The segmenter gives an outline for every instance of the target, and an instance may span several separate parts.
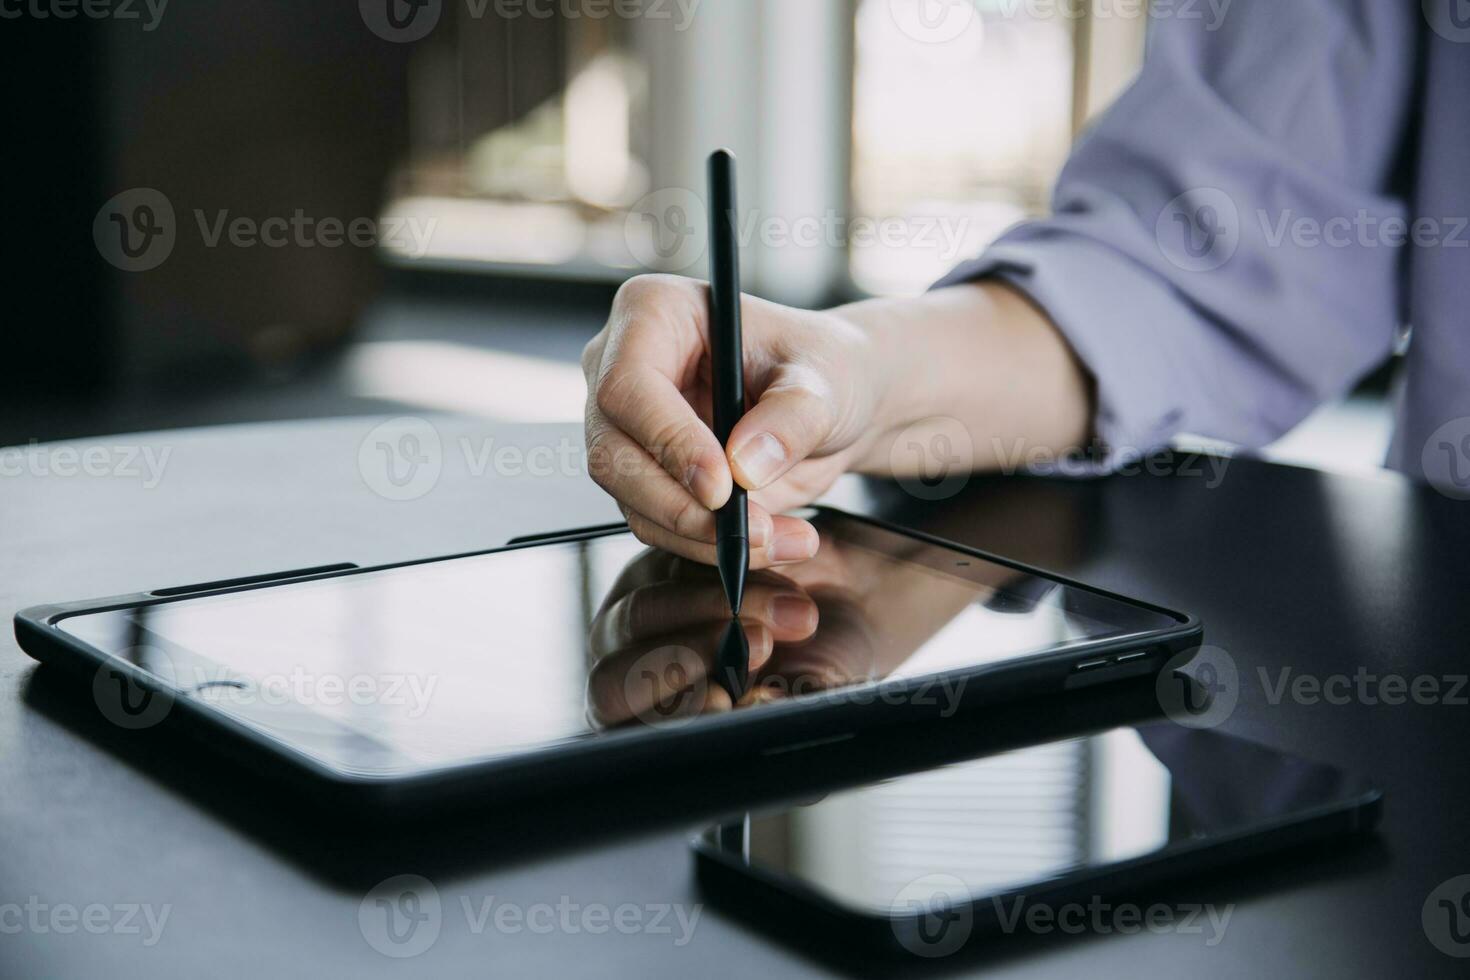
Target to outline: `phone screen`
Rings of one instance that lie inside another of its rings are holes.
[[[816,559],[750,577],[737,643],[732,641],[728,609],[715,570],[646,548],[625,533],[71,616],[56,626],[103,652],[146,668],[177,696],[202,700],[256,730],[336,768],[354,773],[393,774],[458,765],[641,724],[680,724],[703,712],[760,710],[773,702],[1000,661],[1104,638],[1144,634],[1178,624],[1167,614],[1026,573],[825,512],[815,520],[822,540]],[[936,699],[958,695],[940,688]]]
[[[770,878],[816,893],[845,908],[868,916],[905,918],[980,903],[964,915],[981,915],[1001,925],[1022,921],[1025,900],[1056,880],[1241,835],[1325,808],[1352,806],[1374,791],[1364,778],[1217,732],[1160,722],[1045,744],[930,770],[827,796],[818,802],[749,817],[707,832],[706,844]]]

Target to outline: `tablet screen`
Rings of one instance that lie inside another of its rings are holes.
[[[729,634],[729,614],[715,570],[651,550],[624,533],[71,616],[56,625],[107,654],[134,662],[165,680],[177,696],[204,700],[249,726],[344,772],[384,775],[463,764],[635,725],[678,725],[704,712],[755,711],[782,700],[869,689],[887,679],[934,674],[1177,625],[1167,614],[1029,574],[826,512],[815,520],[822,540],[816,559],[750,577],[738,643]],[[957,697],[959,692],[936,686],[934,698]]]
[[[1104,932],[1116,908],[1105,891],[1119,889],[1119,879],[1098,878],[1099,893],[1061,907],[1043,897],[1047,884],[1066,876],[1098,874],[1122,864],[1242,836],[1319,812],[1352,806],[1374,791],[1364,778],[1220,733],[1159,722],[1045,744],[933,769],[826,796],[815,803],[763,813],[711,830],[704,840],[739,863],[867,916],[935,915],[924,956],[951,952],[975,918],[988,919],[1003,929],[1076,933],[1094,928]],[[1027,918],[1028,906],[1042,906],[1046,919]]]

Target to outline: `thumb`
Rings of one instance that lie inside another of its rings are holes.
[[[834,414],[831,397],[822,393],[828,385],[811,376],[810,369],[788,366],[779,370],[753,407],[733,428],[727,447],[733,476],[739,484],[749,490],[759,489],[777,480],[795,465],[822,448],[832,431]]]

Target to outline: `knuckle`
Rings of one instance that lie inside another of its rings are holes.
[[[706,519],[710,512],[692,497],[686,497],[682,504],[678,505],[674,514],[672,531],[681,537],[694,540],[702,540]]]
[[[672,277],[656,274],[645,273],[631,277],[623,282],[616,292],[613,303],[616,308],[624,313],[655,301],[669,294],[673,281]]]
[[[646,447],[652,456],[667,468],[675,465],[683,458],[691,455],[688,447],[697,439],[694,420],[682,418],[652,423],[650,427],[653,434],[653,443]]]
[[[634,396],[631,381],[633,374],[620,366],[615,365],[602,374],[595,383],[594,398],[598,407],[611,416],[617,417],[626,413],[632,405]]]
[[[647,296],[653,284],[651,274],[640,274],[629,278],[622,283],[617,290],[614,297],[614,306],[619,309],[631,306],[636,306],[641,299]]]

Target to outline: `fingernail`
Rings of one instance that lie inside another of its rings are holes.
[[[777,563],[807,560],[815,555],[815,541],[813,536],[798,532],[778,535],[768,547],[767,552],[770,562]]]
[[[714,474],[697,465],[692,465],[685,471],[685,485],[705,507],[713,509],[718,501],[717,495],[719,491],[718,481]]]
[[[745,476],[750,488],[756,489],[764,486],[773,480],[784,467],[787,457],[786,449],[776,437],[769,433],[762,433],[743,444],[733,455],[733,461]]]
[[[811,626],[814,609],[812,601],[804,595],[790,594],[781,594],[773,598],[771,610],[773,624],[789,630],[805,630]]]

